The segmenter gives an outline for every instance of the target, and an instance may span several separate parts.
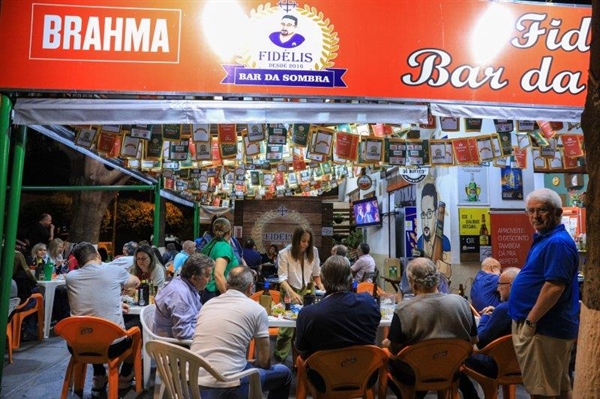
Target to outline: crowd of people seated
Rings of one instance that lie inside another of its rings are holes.
[[[367,281],[376,267],[368,244],[362,243],[358,249],[358,259],[353,265],[346,259],[347,248],[338,244],[322,265],[312,231],[304,226],[295,228],[290,244],[281,250],[273,244],[260,255],[253,240],[247,239],[243,246],[233,237],[231,221],[223,217],[214,217],[209,231],[195,240],[185,240],[179,252],[176,244],[168,245],[163,254],[146,242],[126,242],[123,253],[106,264],[93,244],[84,242],[73,245],[53,237],[49,215],[44,215],[33,230],[46,242],[35,242],[27,256],[16,253],[11,296],[19,296],[22,302],[39,289],[33,271],[39,263],[53,262],[57,273],[66,274],[66,302],[72,315],[91,315],[105,318],[125,327],[127,307],[122,300],[122,293],[137,289],[141,281],[150,281],[156,290],[153,332],[158,335],[192,341],[191,350],[205,357],[222,373],[236,373],[252,367],[259,368],[262,387],[273,398],[289,397],[292,365],[286,363],[293,346],[304,360],[319,351],[376,343],[381,313],[371,293],[352,293],[353,281]],[[381,343],[390,353],[388,371],[400,385],[415,384],[415,373],[411,366],[392,356],[409,346],[432,339],[457,339],[481,349],[499,337],[512,335],[516,355],[522,369],[525,388],[535,397],[568,397],[571,390],[568,366],[576,335],[578,286],[576,281],[577,257],[560,221],[560,197],[538,189],[526,197],[527,213],[536,232],[528,262],[523,268],[503,268],[496,259],[488,258],[483,261],[470,291],[470,299],[451,293],[448,281],[432,261],[421,253],[412,257],[405,269],[389,330]],[[317,305],[304,306],[297,316],[296,329],[280,328],[272,350],[269,335],[267,311],[252,297],[264,264],[275,265],[282,299],[300,305],[312,286],[326,293]],[[199,381],[206,397],[236,397],[248,393],[248,379],[243,379],[237,384],[224,384],[203,373]],[[497,371],[494,361],[476,353],[464,361],[468,367],[492,378]],[[106,370],[94,364],[93,395],[102,395],[106,389]],[[465,399],[479,398],[477,390],[468,377],[460,374],[460,388]],[[125,361],[120,372],[122,388],[130,386],[133,378],[133,362]],[[560,368],[550,361],[535,363],[534,358],[547,353],[560,361]],[[247,349],[252,339],[257,349],[255,361],[249,363]],[[131,342],[113,343],[115,353],[122,353]],[[24,323],[24,334],[35,334],[35,325]],[[387,385],[400,397],[399,388],[390,380]],[[427,392],[419,392],[416,397],[424,397]]]

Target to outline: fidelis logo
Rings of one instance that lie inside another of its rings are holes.
[[[249,40],[236,58],[237,65],[223,65],[228,75],[222,80],[222,84],[278,86],[317,87],[323,88],[346,87],[341,77],[347,70],[333,68],[339,45],[339,39],[330,22],[321,12],[307,4],[303,6],[292,0],[280,0],[276,7],[268,3],[251,10],[249,21]]]

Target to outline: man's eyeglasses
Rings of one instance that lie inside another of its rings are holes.
[[[507,285],[507,284],[510,285],[513,283],[509,282],[498,282],[497,284],[498,286]]]
[[[526,213],[529,215],[533,215],[537,213],[538,214],[543,216],[548,214],[551,210],[551,209],[544,207],[540,207],[542,208],[528,208],[526,209]]]
[[[426,219],[431,219],[435,211],[436,210],[429,209],[425,212],[424,210],[421,214],[421,218],[423,219],[428,218]]]

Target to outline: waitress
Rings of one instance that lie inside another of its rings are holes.
[[[239,265],[239,261],[234,252],[230,244],[231,232],[231,224],[228,219],[221,217],[214,220],[212,227],[213,236],[210,242],[202,248],[201,252],[215,261],[215,266],[210,280],[207,284],[201,296],[202,305],[210,299],[221,294],[226,292],[227,286],[226,280],[230,270]]]
[[[306,290],[308,283],[314,282],[318,289],[324,290],[320,275],[320,261],[317,248],[313,246],[314,242],[312,231],[309,228],[299,227],[295,229],[292,238],[292,243],[278,253],[278,273],[280,286],[283,295],[288,295],[293,303],[302,304],[302,297]],[[294,328],[280,328],[276,342],[276,346],[274,354],[276,360],[282,362],[286,359],[291,349],[292,339],[294,332]]]

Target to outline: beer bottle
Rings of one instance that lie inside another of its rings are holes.
[[[375,301],[378,308],[380,307],[380,297],[378,293],[378,285],[376,279],[374,279],[373,284],[373,288],[372,295]]]
[[[482,214],[481,218],[480,237],[480,245],[489,245],[489,234],[486,223],[485,214]]]
[[[305,306],[313,304],[315,301],[314,286],[315,285],[311,282],[307,284],[307,290],[304,296],[303,297],[303,305]]]
[[[35,269],[35,274],[36,280],[40,280],[43,278],[44,274],[44,262],[42,258],[38,258],[36,262]]]
[[[287,294],[287,291],[284,297],[284,302],[285,310],[287,311],[291,310],[291,298],[288,292]]]
[[[460,296],[466,299],[468,299],[466,295],[465,294],[464,288],[463,284],[459,284],[458,293]]]
[[[437,211],[437,219],[436,223],[435,232],[433,236],[434,242],[432,246],[432,250],[431,259],[435,264],[437,260],[442,260],[443,248],[443,231],[444,225],[445,207],[445,203],[439,200]]]
[[[269,282],[265,281],[264,285],[264,289],[260,296],[259,300],[260,304],[264,307],[268,315],[271,315],[271,310],[272,298],[270,294],[269,287]]]

